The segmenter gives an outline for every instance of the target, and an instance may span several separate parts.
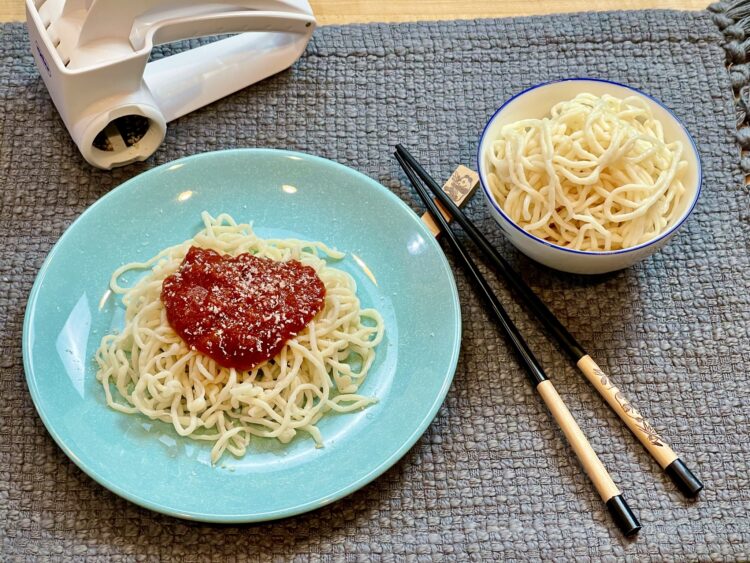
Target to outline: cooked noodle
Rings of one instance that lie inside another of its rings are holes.
[[[374,403],[377,399],[356,394],[374,361],[376,347],[383,337],[383,319],[375,309],[360,309],[354,280],[346,273],[328,266],[324,258],[341,259],[344,255],[320,243],[295,240],[260,239],[247,224],[238,224],[227,214],[214,218],[203,212],[204,228],[194,238],[164,250],[146,262],[125,264],[114,272],[110,284],[111,290],[123,298],[126,325],[120,333],[105,336],[95,356],[99,367],[97,379],[102,383],[108,405],[123,413],[138,413],[172,424],[179,435],[212,442],[211,459],[215,463],[227,449],[237,457],[245,454],[251,436],[270,437],[287,444],[300,429],[309,434],[318,446],[322,446],[322,436],[316,425],[326,411],[351,412]],[[165,309],[160,297],[163,280],[178,269],[187,252],[192,245],[232,256],[247,252],[280,261],[295,259],[315,269],[326,289],[325,303],[322,311],[296,336],[290,339],[277,356],[247,372],[222,367],[209,357],[189,347],[168,324]],[[121,286],[119,280],[125,273],[145,270],[145,275],[130,288]]]
[[[488,181],[493,196],[511,220],[533,235],[560,246],[579,250],[604,251],[628,248],[652,239],[672,225],[681,211],[680,203],[685,192],[682,180],[688,163],[682,159],[683,147],[679,141],[666,142],[661,123],[655,119],[646,103],[636,97],[620,99],[607,95],[580,94],[572,100],[558,103],[551,110],[550,117],[522,120],[502,127],[499,138],[493,142],[487,155],[489,163]]]

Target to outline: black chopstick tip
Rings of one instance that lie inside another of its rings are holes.
[[[704,487],[701,481],[694,475],[680,458],[678,458],[665,468],[665,472],[672,480],[683,494],[689,498],[695,498]]]
[[[632,536],[638,533],[641,528],[641,525],[635,515],[630,508],[627,503],[621,495],[617,495],[610,498],[606,503],[608,509],[618,527],[625,536]]]

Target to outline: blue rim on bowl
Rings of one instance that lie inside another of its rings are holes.
[[[664,103],[650,95],[636,88],[610,80],[595,78],[575,77],[536,84],[514,95],[503,103],[493,114],[484,126],[477,148],[477,163],[481,186],[487,199],[498,213],[514,228],[527,237],[546,246],[573,254],[584,255],[612,255],[623,254],[636,251],[658,243],[673,234],[685,221],[692,213],[699,199],[702,189],[702,164],[696,143],[684,123]],[[659,236],[638,245],[624,249],[605,251],[586,251],[573,249],[557,245],[533,235],[522,228],[507,215],[498,204],[484,180],[484,175],[481,151],[488,128],[499,114],[512,102],[518,98],[536,89],[561,82],[596,82],[609,84],[627,89],[654,102],[666,111],[682,129],[689,140],[697,162],[697,171],[698,185],[693,200],[680,219],[673,225]]]

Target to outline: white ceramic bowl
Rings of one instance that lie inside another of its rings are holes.
[[[566,272],[585,274],[596,274],[609,272],[625,268],[649,256],[667,243],[694,209],[701,191],[701,165],[696,145],[685,127],[670,110],[657,100],[631,87],[608,81],[596,79],[574,78],[534,86],[516,95],[503,104],[489,120],[480,139],[478,153],[479,173],[484,194],[491,213],[514,246],[531,258],[549,267]],[[487,179],[489,164],[487,155],[492,143],[498,136],[502,126],[523,119],[544,117],[556,103],[571,99],[583,92],[599,95],[608,94],[621,98],[635,95],[643,100],[663,126],[665,139],[670,142],[679,139],[685,148],[683,158],[689,163],[684,182],[686,193],[682,200],[679,217],[671,227],[654,239],[628,249],[609,251],[581,251],[565,248],[543,240],[525,231],[507,216],[491,193]]]

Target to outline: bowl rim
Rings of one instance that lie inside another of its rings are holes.
[[[686,220],[692,213],[697,204],[702,191],[702,163],[696,143],[686,126],[674,113],[669,107],[658,99],[632,86],[606,79],[586,77],[571,77],[540,83],[529,87],[515,94],[509,98],[494,112],[485,125],[479,139],[477,150],[477,164],[481,186],[488,202],[511,226],[530,239],[552,249],[579,255],[602,256],[608,256],[635,252],[656,244],[670,237]],[[502,209],[492,194],[484,179],[484,173],[482,161],[482,149],[488,129],[499,114],[513,101],[534,90],[562,82],[596,82],[609,84],[627,89],[634,93],[650,100],[664,109],[683,131],[690,143],[697,165],[697,187],[692,201],[680,219],[668,229],[656,237],[635,246],[623,249],[604,251],[587,251],[568,248],[550,242],[540,238],[526,231],[510,218]]]

